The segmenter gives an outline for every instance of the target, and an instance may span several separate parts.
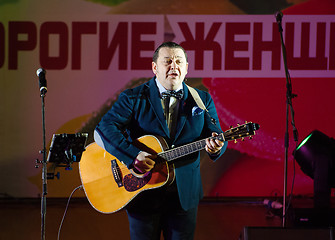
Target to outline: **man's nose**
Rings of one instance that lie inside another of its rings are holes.
[[[171,69],[175,69],[177,66],[176,61],[171,61]]]

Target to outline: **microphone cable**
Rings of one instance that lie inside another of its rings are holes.
[[[79,189],[83,188],[83,186],[81,185],[77,187],[73,190],[68,199],[66,207],[61,221],[58,232],[57,239],[58,240],[60,239],[60,234],[63,223],[69,206],[69,204],[73,194]]]

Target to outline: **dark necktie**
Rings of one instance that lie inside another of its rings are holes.
[[[178,91],[172,90],[167,90],[167,91],[162,93],[162,98],[164,99],[168,97],[175,97],[177,99],[181,99],[183,96],[183,91],[182,89]]]
[[[168,122],[169,120],[169,113],[170,97],[174,97],[178,100],[180,100],[183,96],[183,89],[178,90],[180,91],[170,90],[168,90],[162,93],[162,99],[164,100],[165,116],[167,120]]]
[[[162,98],[164,101],[165,117],[167,121],[167,123],[169,127],[170,133],[170,137],[173,138],[175,133],[175,127],[177,118],[176,114],[178,113],[179,104],[178,102],[174,109],[175,113],[175,119],[170,119],[170,97],[173,97],[177,99],[177,101],[183,98],[183,91],[182,89],[178,91],[172,90],[167,90],[167,91],[162,93]],[[172,124],[171,126],[169,125]]]

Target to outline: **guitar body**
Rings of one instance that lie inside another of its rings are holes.
[[[138,174],[131,170],[115,157],[94,143],[87,146],[79,163],[79,170],[82,184],[88,199],[93,208],[102,213],[112,213],[122,209],[124,207],[142,191],[158,188],[172,181],[175,176],[173,161],[187,155],[204,149],[206,145],[206,139],[199,140],[188,144],[167,150],[167,145],[165,139],[159,136],[147,135],[139,138],[132,143],[140,149],[156,156],[154,169],[144,175]],[[249,122],[226,131],[213,138],[223,141],[228,141],[240,139],[253,136],[259,128],[259,124]]]
[[[122,209],[124,207],[141,192],[147,190],[157,188],[162,186],[169,182],[174,175],[173,167],[171,169],[166,162],[160,163],[156,163],[154,168],[146,175],[139,177],[127,168],[127,166],[99,146],[95,142],[87,146],[79,163],[79,170],[82,184],[86,195],[93,208],[102,213],[112,213]],[[143,150],[155,154],[164,151],[167,145],[163,138],[150,135],[146,135],[138,139],[136,144]]]

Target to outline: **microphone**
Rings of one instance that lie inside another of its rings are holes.
[[[45,77],[46,73],[46,72],[43,68],[39,68],[36,72],[36,73],[39,78],[39,86],[41,94],[41,95],[45,95],[47,92],[47,82]]]
[[[278,24],[282,22],[283,13],[281,11],[277,11],[279,12],[276,12],[275,17],[276,17],[276,21]]]

